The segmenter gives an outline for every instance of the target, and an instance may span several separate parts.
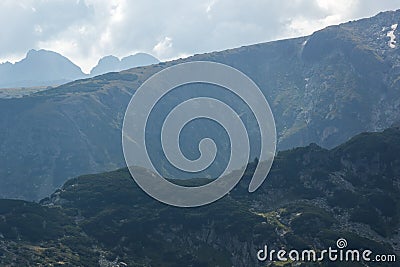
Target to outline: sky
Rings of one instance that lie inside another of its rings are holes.
[[[153,55],[162,60],[168,60],[200,53],[222,50],[262,42],[307,35],[327,26],[374,15],[382,11],[400,9],[400,0],[374,0],[242,0],[120,0],[2,0],[0,4],[0,62],[15,62],[23,58],[30,49],[45,49],[59,52],[70,59],[88,73],[101,57],[108,55],[122,57],[139,52],[145,52]]]

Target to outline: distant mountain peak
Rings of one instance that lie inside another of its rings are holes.
[[[42,56],[51,57],[57,57],[65,59],[69,61],[69,59],[59,53],[53,51],[42,49],[37,50],[35,49],[30,49],[27,53],[25,59],[31,59],[37,57],[44,57]]]
[[[31,49],[27,53],[25,58],[13,64],[12,63],[0,64],[0,88],[11,87],[27,87],[40,86],[57,85],[81,78],[85,76],[80,67],[75,64],[61,54],[52,51],[41,49],[40,50]]]
[[[91,70],[90,74],[91,76],[100,75],[109,72],[115,72],[120,71],[131,68],[149,65],[159,63],[158,59],[151,55],[146,53],[136,53],[136,54],[124,57],[120,60],[118,57],[111,55],[106,56],[100,59],[97,65]]]
[[[66,57],[56,52],[43,49],[30,49],[22,60],[14,63],[8,62],[0,63],[0,88],[28,87],[45,86],[58,85],[79,79],[89,77],[82,72],[81,68],[72,62]],[[143,53],[135,53],[137,54],[127,56],[121,59],[115,56],[111,55],[106,56],[100,59],[97,65],[91,71],[90,76],[100,75],[109,72],[116,72],[127,69],[159,63],[158,59],[149,54]]]
[[[98,61],[100,62],[120,62],[119,58],[115,56],[111,55],[107,55],[109,56],[105,56]]]

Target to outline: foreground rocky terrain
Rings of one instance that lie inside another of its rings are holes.
[[[261,188],[251,195],[246,190],[256,163],[249,164],[244,177],[232,192],[217,202],[198,208],[175,208],[159,203],[148,196],[137,187],[126,168],[102,174],[81,176],[67,181],[63,187],[38,203],[15,200],[0,200],[0,261],[3,266],[191,266],[344,266],[341,262],[333,263],[326,261],[320,263],[258,262],[255,253],[265,245],[275,249],[324,249],[335,246],[337,238],[346,238],[349,248],[360,249],[369,249],[376,254],[387,254],[400,255],[400,127],[393,127],[381,132],[360,134],[345,143],[330,150],[325,149],[315,144],[280,152],[276,158],[271,171]],[[398,266],[394,263],[350,263],[345,266]],[[208,182],[202,179],[173,181],[188,186]]]

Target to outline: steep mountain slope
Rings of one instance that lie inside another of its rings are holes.
[[[44,50],[30,50],[24,59],[14,64],[8,62],[6,63],[0,64],[0,88],[44,86],[53,85],[57,85],[81,78],[83,78],[85,75],[78,66],[65,57],[55,52]]]
[[[346,143],[331,150],[327,150],[315,145],[280,152],[267,179],[259,190],[250,195],[246,190],[255,164],[250,164],[241,182],[231,193],[220,200],[204,207],[184,209],[171,207],[153,200],[137,187],[126,169],[95,175],[87,175],[72,179],[48,198],[41,201],[41,205],[22,201],[0,200],[0,262],[5,265],[12,264],[31,266],[38,264],[62,264],[71,266],[151,266],[283,266],[281,262],[258,262],[256,256],[257,251],[267,245],[271,249],[326,249],[330,246],[335,248],[337,238],[346,238],[349,249],[371,250],[375,254],[391,254],[400,256],[400,128],[392,128],[379,133],[367,133],[356,136]],[[361,262],[330,262],[326,260],[320,263],[307,262],[302,264],[286,262],[284,266],[366,266]],[[372,263],[367,266],[397,266],[396,263]],[[187,185],[205,181],[187,180],[178,182]]]
[[[400,120],[399,48],[388,35],[396,35],[399,31],[393,26],[400,21],[400,11],[381,13],[372,18],[329,27],[306,37],[266,43],[194,56],[190,58],[108,74],[90,79],[77,81],[19,99],[0,100],[0,161],[4,167],[0,168],[0,196],[29,199],[38,199],[48,194],[70,177],[85,173],[98,172],[124,166],[120,131],[124,113],[131,96],[144,80],[156,72],[171,65],[192,60],[208,60],[228,64],[242,71],[256,82],[270,103],[276,121],[278,137],[278,149],[285,149],[314,142],[326,148],[334,147],[356,134],[365,131],[381,130]],[[207,127],[207,131],[197,131],[197,137],[215,132]],[[185,99],[187,95],[175,95],[172,102]],[[223,96],[219,91],[206,89],[211,93],[218,97]],[[226,140],[221,136],[217,142]],[[194,145],[187,142],[189,149]]]
[[[154,64],[159,63],[159,60],[152,56],[148,54],[144,53],[139,53],[125,57],[120,60],[120,59],[114,56],[107,56],[100,59],[97,65],[91,70],[90,75],[92,76],[99,75],[110,72],[115,72],[124,70],[140,66],[145,66]]]

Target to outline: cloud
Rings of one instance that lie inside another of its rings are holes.
[[[205,1],[185,0],[158,1],[136,0],[132,1],[122,0],[82,0],[78,1],[62,0],[26,0],[18,1],[6,0],[0,2],[0,60],[21,58],[31,48],[42,48],[57,51],[70,58],[87,72],[95,65],[100,57],[111,54],[120,57],[137,52],[146,52],[156,55],[163,60],[191,54],[225,49],[255,43],[309,34],[328,25],[335,24],[363,17],[371,16],[381,11],[395,9],[400,7],[398,0],[377,1],[373,0],[294,0],[287,1],[269,0],[236,1],[226,0],[209,0]]]
[[[158,57],[163,58],[170,56],[171,56],[170,53],[172,46],[172,38],[168,37],[166,37],[154,46],[153,50]]]
[[[82,2],[76,2],[72,3],[68,0],[63,1],[4,1],[0,3],[0,34],[1,38],[0,47],[0,56],[4,56],[4,53],[13,53],[18,52],[22,49],[32,48],[38,40],[56,38],[71,26],[83,20],[89,15],[89,8]]]

